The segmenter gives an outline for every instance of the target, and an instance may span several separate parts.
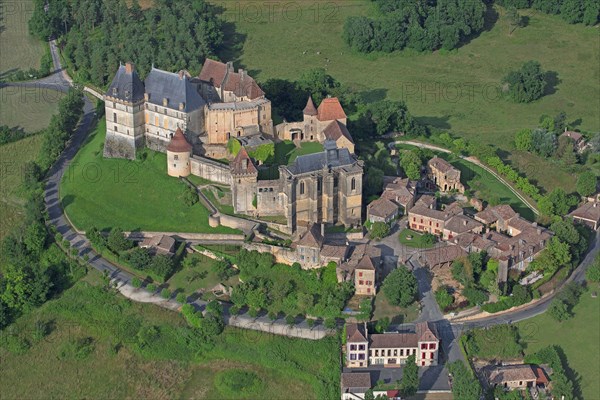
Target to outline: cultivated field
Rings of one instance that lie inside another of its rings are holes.
[[[118,226],[127,231],[135,230],[181,232],[214,233],[238,233],[238,231],[224,227],[211,228],[208,224],[208,210],[199,202],[189,208],[181,198],[185,185],[177,179],[167,175],[166,166],[166,154],[150,151],[145,161],[131,161],[120,159],[105,159],[102,154],[105,134],[105,122],[103,118],[88,141],[80,150],[63,179],[60,190],[61,202],[72,223],[79,229],[86,230],[93,226],[103,229]]]
[[[24,201],[20,187],[23,175],[23,170],[25,163],[36,159],[41,145],[42,139],[42,135],[36,135],[11,143],[0,146],[0,160],[1,164],[0,175],[0,240],[14,227],[16,226],[20,218]]]
[[[44,43],[30,35],[28,29],[28,21],[33,13],[34,6],[32,0],[0,0],[0,78],[5,74],[20,69],[39,68],[41,58],[44,52]]]
[[[487,18],[487,30],[455,51],[418,54],[408,51],[392,54],[370,55],[358,54],[350,50],[342,39],[343,24],[347,16],[374,14],[376,9],[372,2],[355,0],[295,2],[286,7],[279,1],[259,1],[223,2],[214,0],[215,4],[225,7],[224,17],[235,26],[237,35],[232,38],[232,43],[244,40],[241,46],[227,46],[220,55],[222,59],[233,59],[261,81],[271,78],[297,79],[303,71],[322,66],[336,79],[362,93],[367,100],[374,101],[384,98],[405,100],[411,112],[422,121],[473,140],[494,145],[509,152],[513,150],[512,139],[514,132],[525,127],[535,127],[541,114],[555,115],[561,111],[567,112],[569,121],[579,121],[571,127],[595,131],[600,130],[598,94],[600,87],[600,71],[594,67],[600,60],[600,38],[597,28],[566,24],[558,17],[538,13],[533,10],[521,11],[528,19],[528,25],[508,36],[506,21],[497,12],[489,11]],[[515,104],[498,98],[499,82],[506,73],[532,58],[539,61],[544,69],[555,72],[560,80],[557,86],[548,89],[548,95],[531,104]],[[546,161],[517,153],[510,157],[521,168],[527,167],[529,176],[548,189],[561,185],[570,190],[574,188],[574,180],[571,175],[560,171]]]
[[[518,323],[521,338],[526,345],[525,354],[531,354],[549,345],[556,345],[562,348],[567,358],[570,368],[580,375],[580,385],[582,399],[596,399],[600,391],[600,369],[597,362],[600,358],[600,349],[598,345],[600,341],[600,299],[590,297],[590,290],[582,294],[579,304],[574,307],[575,316],[571,319],[560,323],[556,321],[546,313],[525,321]],[[597,284],[592,290],[597,290]]]
[[[65,95],[61,92],[52,90],[37,88],[7,87],[0,88],[0,125],[6,125],[12,128],[21,128],[28,132],[32,132],[40,130],[48,126],[51,116],[57,112],[59,100]]]
[[[57,299],[51,301],[16,322],[11,332],[32,341],[32,347],[23,355],[10,353],[4,348],[0,348],[0,382],[12,382],[0,387],[0,394],[3,399],[81,398],[136,398],[153,399],[170,398],[203,399],[226,398],[214,380],[219,374],[232,369],[253,371],[262,382],[258,391],[246,396],[240,393],[239,399],[333,398],[338,392],[339,367],[337,369],[338,343],[332,338],[317,341],[290,339],[257,332],[227,328],[216,340],[214,345],[189,345],[184,335],[192,333],[179,314],[151,305],[132,303],[113,293],[100,294],[86,282],[79,282]],[[34,323],[39,320],[50,323],[50,334],[39,341],[32,338]],[[157,334],[142,346],[135,332],[143,326],[156,326]],[[83,338],[90,338],[92,347],[90,352],[72,352],[72,343]],[[84,280],[99,282],[99,273],[93,272]]]

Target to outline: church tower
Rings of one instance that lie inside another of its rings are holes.
[[[232,178],[231,191],[232,189],[232,200],[235,213],[240,213],[252,215],[256,213],[257,195],[257,185],[258,171],[252,161],[244,147],[242,147],[230,165]]]
[[[137,150],[144,147],[145,120],[144,115],[144,86],[131,62],[120,66],[110,86],[104,96],[106,124],[106,136],[104,148],[104,157],[135,159]]]
[[[309,95],[306,106],[303,111],[304,131],[304,140],[314,141],[318,140],[317,121],[317,116],[318,112],[312,100],[312,97]]]

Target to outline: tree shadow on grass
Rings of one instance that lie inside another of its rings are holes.
[[[549,95],[553,94],[557,92],[557,85],[561,83],[562,82],[558,75],[559,74],[555,71],[546,71],[544,78],[545,82],[546,82],[546,86],[544,89],[544,95]]]
[[[568,362],[568,360],[563,350],[560,346],[555,346],[555,347],[560,358],[562,364],[564,368],[566,376],[572,381],[573,385],[573,392],[574,398],[583,398],[582,394],[581,385],[581,375],[576,371],[571,368]]]
[[[446,115],[441,117],[431,116],[426,116],[414,117],[420,124],[428,125],[440,129],[451,129],[451,126],[449,122],[450,116]]]

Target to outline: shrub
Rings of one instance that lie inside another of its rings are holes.
[[[218,373],[214,380],[215,386],[220,393],[225,398],[237,398],[241,397],[245,398],[253,395],[259,392],[263,388],[263,383],[256,373],[239,369],[234,369],[230,370],[226,370]]]
[[[389,235],[390,231],[390,229],[389,225],[383,222],[376,222],[371,225],[370,230],[371,237],[374,239],[380,239]]]
[[[336,320],[333,318],[326,318],[324,322],[324,326],[329,329],[334,329],[336,326]]]
[[[64,343],[61,347],[59,353],[59,359],[75,359],[80,360],[85,359],[94,351],[95,347],[93,338],[89,337],[83,337],[85,338],[72,339]]]
[[[149,292],[154,293],[156,290],[156,285],[152,283],[148,284],[146,288]]]
[[[48,322],[44,321],[39,321],[39,320],[35,322],[32,333],[32,337],[33,341],[37,342],[41,340],[45,337],[50,333],[50,325]]]
[[[307,318],[306,322],[307,322],[308,327],[312,329],[313,328],[315,324],[315,320],[311,318]]]
[[[30,343],[24,338],[19,335],[11,333],[5,332],[7,333],[3,333],[2,344],[8,351],[14,354],[18,354],[18,355],[26,353],[30,347]]]
[[[271,321],[275,321],[277,318],[277,314],[275,312],[271,311],[268,313],[268,317]]]
[[[131,281],[131,285],[135,288],[140,288],[142,285],[142,281],[137,277],[133,277]]]
[[[436,300],[442,311],[443,311],[452,305],[454,301],[454,297],[450,294],[447,287],[446,286],[442,286],[436,290],[435,295]]]
[[[179,292],[176,297],[176,301],[183,304],[187,302],[187,297],[185,293],[183,292]]]
[[[478,305],[482,304],[488,300],[488,295],[483,291],[475,288],[469,287],[469,288],[464,289],[463,294],[468,300],[471,305]]]
[[[161,297],[165,299],[169,299],[171,295],[171,293],[169,289],[165,288],[163,288],[160,293]]]
[[[292,315],[287,315],[286,318],[286,323],[291,326],[293,326],[295,323],[295,317]]]
[[[238,315],[240,312],[240,307],[236,305],[232,305],[229,309],[229,313],[232,315]]]
[[[250,308],[248,312],[248,315],[253,318],[257,318],[258,314],[258,310],[255,308]]]

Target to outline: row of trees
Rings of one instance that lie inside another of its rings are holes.
[[[63,53],[68,63],[76,72],[75,77],[82,81],[91,82],[99,86],[104,86],[116,70],[120,61],[134,60],[142,76],[146,75],[153,64],[162,69],[174,71],[182,69],[199,70],[205,58],[213,55],[223,41],[222,22],[217,16],[215,7],[202,0],[184,0],[180,1],[158,0],[153,2],[153,7],[142,11],[137,0],[129,2],[122,0],[36,0],[34,11],[29,23],[30,32],[45,41],[50,37],[61,38]]]
[[[562,19],[571,24],[580,23],[591,26],[596,24],[599,20],[600,16],[600,7],[597,1],[593,0],[496,0],[496,3],[505,7],[526,8],[533,8],[544,13],[555,15],[559,15]]]
[[[23,185],[26,199],[22,224],[6,236],[2,242],[1,250],[5,264],[0,279],[0,329],[12,322],[20,314],[29,312],[66,288],[82,275],[83,270],[75,260],[66,256],[52,241],[52,237],[47,230],[45,222],[46,214],[43,195],[43,178],[47,170],[59,156],[73,132],[82,110],[83,103],[80,91],[73,90],[59,103],[59,113],[52,117],[51,124],[44,132],[42,149],[36,162],[27,163],[23,180]],[[68,241],[63,242],[61,236],[57,235],[61,245],[69,247]]]
[[[432,51],[440,48],[448,50],[458,47],[464,39],[483,30],[486,5],[481,1],[463,0],[412,1],[402,0],[376,0],[381,15],[377,19],[361,16],[349,17],[345,22],[343,32],[344,39],[350,47],[360,52],[367,53],[376,51],[387,52],[410,48],[420,51]]]

